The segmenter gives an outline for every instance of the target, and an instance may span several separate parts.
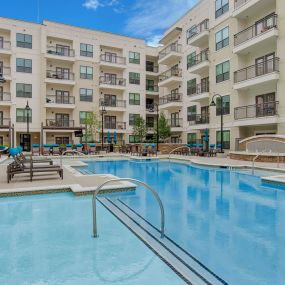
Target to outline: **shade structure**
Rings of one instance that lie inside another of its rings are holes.
[[[108,131],[107,136],[107,142],[110,143],[111,143],[111,136],[110,131]]]

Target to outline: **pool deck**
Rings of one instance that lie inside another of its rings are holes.
[[[145,158],[126,155],[114,155],[87,157],[74,158],[76,159],[69,158],[63,159],[64,177],[62,181],[57,174],[47,174],[39,176],[35,175],[34,179],[31,183],[28,176],[15,176],[9,184],[6,181],[6,176],[7,158],[3,156],[0,159],[0,196],[15,195],[31,194],[55,192],[68,191],[72,192],[77,195],[87,194],[94,191],[100,185],[108,180],[119,178],[109,174],[101,174],[85,175],[81,174],[72,167],[85,165],[81,160],[93,158],[99,161],[106,159],[129,159],[129,158],[142,160],[157,159],[157,157],[145,157]],[[207,166],[229,168],[243,168],[252,169],[252,163],[247,161],[232,160],[228,158],[206,157],[183,156],[175,155],[171,155],[171,160],[188,162],[202,166]],[[277,171],[276,175],[261,178],[266,182],[285,185],[285,163],[280,163],[278,168],[276,163],[255,162],[255,169]],[[135,190],[135,184],[128,182],[120,182],[113,182],[103,187],[104,192],[117,191],[131,191]],[[168,159],[168,155],[160,155],[158,159]],[[55,164],[59,164],[60,162],[59,158],[54,158]],[[280,174],[284,171],[284,175]]]

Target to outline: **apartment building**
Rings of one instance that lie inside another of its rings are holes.
[[[21,144],[27,149],[34,143],[76,143],[81,140],[74,135],[76,130],[85,130],[85,118],[92,112],[96,112],[101,122],[101,110],[105,109],[103,115],[104,141],[109,131],[111,138],[116,131],[118,143],[136,142],[136,138],[132,135],[132,126],[137,115],[144,117],[148,128],[147,138],[152,139],[156,117],[153,106],[158,106],[160,112],[164,112],[169,121],[171,132],[170,143],[189,143],[218,144],[221,140],[221,112],[223,112],[224,128],[223,134],[224,148],[235,150],[240,139],[255,135],[266,134],[285,134],[285,100],[282,95],[285,85],[284,53],[280,51],[285,42],[285,8],[283,0],[202,0],[168,29],[161,40],[162,47],[154,48],[147,46],[143,40],[94,30],[45,21],[41,24],[32,23],[10,19],[0,18],[0,78],[4,78],[5,82],[0,83],[0,144]],[[210,106],[214,94],[220,94],[214,97],[215,106]],[[27,134],[27,121],[29,117],[29,134]],[[27,100],[31,110],[26,110]]]

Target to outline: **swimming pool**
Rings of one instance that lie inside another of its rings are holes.
[[[84,174],[99,173],[110,173],[120,177],[129,177],[138,179],[146,182],[157,190],[163,202],[166,213],[166,235],[199,260],[208,268],[213,271],[227,283],[241,285],[284,284],[285,276],[285,192],[273,186],[263,185],[259,176],[254,176],[247,173],[226,170],[194,167],[188,164],[163,161],[140,162],[134,161],[86,161],[88,166],[76,168]],[[138,213],[158,228],[159,222],[159,212],[156,202],[150,193],[143,191],[136,191],[136,195],[119,197],[120,201]]]

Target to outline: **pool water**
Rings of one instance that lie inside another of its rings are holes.
[[[78,168],[82,173],[110,173],[120,177],[129,177],[141,180],[154,187],[158,192],[163,202],[166,213],[166,235],[194,256],[229,284],[240,285],[285,284],[285,190],[279,188],[262,184],[260,177],[246,173],[221,169],[202,168],[194,167],[189,164],[151,161],[152,162],[120,161],[86,161],[87,166]],[[135,195],[119,197],[123,202],[154,225],[159,227],[159,209],[155,200],[149,192],[138,189]]]
[[[92,236],[92,216],[91,197],[76,197],[70,193],[65,193],[0,199],[0,285],[89,285],[116,284],[120,285],[147,284],[164,284],[175,285],[186,284],[175,273],[109,212],[99,203],[97,208],[98,214],[99,238],[95,239]]]

